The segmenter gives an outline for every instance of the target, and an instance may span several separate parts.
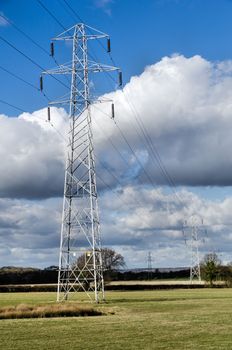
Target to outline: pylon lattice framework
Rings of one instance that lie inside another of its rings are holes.
[[[201,224],[198,217],[197,216],[193,216],[190,218],[191,236],[190,246],[191,250],[191,257],[190,276],[190,281],[193,282],[194,278],[199,279],[197,280],[201,281],[200,260],[199,255],[199,236],[198,238],[199,232],[199,228]]]
[[[61,40],[72,41],[73,48],[71,64],[60,66],[56,69],[46,71],[45,74],[71,74],[71,95],[50,104],[64,104],[69,103],[70,125],[68,136],[67,155],[65,174],[63,208],[60,247],[57,301],[67,300],[70,294],[81,290],[87,293],[89,298],[98,302],[104,299],[104,285],[102,265],[100,229],[97,192],[93,140],[91,111],[90,107],[92,103],[105,102],[107,100],[94,99],[90,97],[89,80],[89,73],[118,70],[118,68],[97,63],[88,59],[88,41],[94,39],[109,38],[107,35],[84,24],[78,24],[52,40],[52,52],[54,53],[53,41]]]

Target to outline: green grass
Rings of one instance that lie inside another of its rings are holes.
[[[6,350],[45,350],[78,349],[105,349],[109,350],[126,349],[133,350],[154,349],[158,350],[162,349],[183,350],[193,349],[218,350],[232,350],[232,289],[200,289],[196,290],[177,290],[126,292],[107,292],[107,303],[94,307],[106,313],[104,316],[37,319],[0,320],[0,348]],[[22,303],[31,304],[53,304],[55,299],[55,293],[10,293],[0,295],[0,307],[15,305]],[[85,297],[80,292],[77,296],[77,304]]]

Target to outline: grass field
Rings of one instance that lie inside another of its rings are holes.
[[[96,306],[105,312],[106,316],[62,318],[8,320],[0,320],[0,348],[4,350],[18,350],[83,349],[158,349],[188,350],[186,349],[232,350],[232,289],[199,289],[194,290],[179,290],[124,292],[107,292],[107,304]],[[0,298],[0,307],[21,304],[52,304],[55,299],[55,293],[1,293]],[[84,299],[84,295],[80,293],[78,299]]]

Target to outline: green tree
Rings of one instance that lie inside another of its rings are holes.
[[[201,269],[203,277],[210,285],[212,288],[214,282],[217,278],[220,272],[220,268],[221,262],[216,253],[209,253],[205,255],[201,265]]]

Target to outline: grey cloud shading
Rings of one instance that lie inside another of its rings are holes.
[[[230,186],[232,182],[231,174],[232,168],[232,160],[230,153],[232,146],[230,135],[232,121],[231,117],[232,109],[231,103],[232,97],[232,70],[230,61],[214,64],[198,56],[187,58],[178,55],[171,57],[166,57],[156,64],[149,66],[139,77],[133,77],[124,89],[124,93],[118,92],[107,95],[115,101],[116,120],[136,154],[142,153],[143,166],[157,185],[169,184],[160,170],[154,156],[148,147],[134,119],[138,118],[142,121],[148,136],[155,147],[159,152],[167,170],[177,185],[196,186]],[[119,150],[125,154],[129,164],[133,156],[123,141],[117,129],[112,122],[100,112],[96,112],[98,121],[106,135],[105,139],[96,131],[97,147],[103,159],[109,157],[105,149],[112,149],[106,147],[106,137],[110,138]],[[121,177],[129,170],[116,154],[111,157],[115,174]],[[131,176],[132,181],[140,183],[150,183],[140,166],[136,171],[136,177]],[[139,164],[135,162],[131,167],[131,174],[137,165]],[[108,113],[108,107],[102,106],[103,113]],[[132,107],[127,103],[128,99]]]
[[[0,197],[16,198],[39,199],[58,196],[61,196],[63,191],[64,167],[65,158],[63,141],[51,127],[45,123],[46,119],[45,110],[41,110],[31,115],[26,114],[16,118],[8,118],[4,116],[0,118],[0,136],[1,140],[0,149],[0,155],[1,159],[0,166]],[[64,115],[63,111],[58,112],[54,108],[53,118],[58,113],[61,121]]]
[[[190,218],[192,214],[197,212],[200,216],[204,218],[204,225],[200,229],[200,250],[201,258],[207,251],[217,251],[221,253],[224,261],[230,261],[229,252],[231,248],[232,238],[231,230],[232,224],[229,214],[232,203],[232,199],[226,199],[216,202],[208,200],[204,200],[190,192],[185,190],[178,192],[182,200],[182,206],[173,194],[165,194],[161,189],[151,190],[136,186],[127,189],[118,197],[113,200],[110,195],[106,193],[100,201],[104,215],[102,219],[103,245],[111,245],[115,248],[119,249],[121,253],[127,250],[128,261],[130,265],[134,260],[134,266],[145,265],[147,251],[151,250],[156,256],[156,266],[187,266],[190,262],[190,229],[186,229],[185,236],[182,234],[182,227],[185,220]],[[134,196],[139,194],[140,200],[140,205],[134,201]],[[113,204],[110,208],[110,198]],[[140,260],[143,255],[145,260]],[[187,244],[186,246],[185,239],[187,239]]]
[[[123,191],[119,191],[117,196],[113,197],[110,192],[101,193],[99,198],[102,238],[102,245],[111,247],[123,254],[129,267],[141,267],[146,266],[147,251],[151,251],[155,258],[155,266],[161,267],[170,266],[188,266],[190,259],[190,232],[186,232],[187,240],[187,246],[185,243],[181,223],[197,211],[201,217],[204,217],[204,229],[207,228],[207,235],[203,229],[200,238],[200,250],[201,258],[207,251],[219,251],[222,259],[226,262],[231,260],[230,255],[232,240],[232,223],[229,215],[232,209],[232,199],[228,198],[218,201],[203,200],[198,196],[186,190],[182,190],[178,194],[182,199],[182,206],[172,193],[167,194],[161,189],[151,190],[142,186],[125,187]],[[0,215],[0,222],[6,218],[8,222],[8,227],[0,226],[0,252],[1,250],[0,266],[8,265],[27,266],[39,266],[44,267],[50,265],[57,264],[58,260],[62,199],[53,199],[37,201],[30,201],[11,199],[1,199],[0,204],[2,209]],[[135,202],[134,197],[140,193],[140,203]]]
[[[38,202],[34,202],[22,200],[10,199],[1,199],[0,202],[2,209],[0,215],[0,252],[2,252],[0,260],[0,266],[12,265],[21,266],[36,265],[45,266],[50,263],[57,263],[58,259],[58,253],[60,226],[61,202],[56,200],[56,202],[51,204],[49,201]],[[8,224],[4,225],[7,220]],[[14,225],[16,221],[18,225]],[[4,203],[6,204],[4,209]],[[51,251],[53,252],[51,256]]]
[[[108,190],[106,184],[117,189],[119,184],[115,177],[120,180],[121,187],[131,184],[150,184],[146,174],[156,185],[168,185],[167,179],[162,173],[153,155],[136,124],[136,118],[142,120],[148,136],[157,149],[168,172],[175,183],[180,186],[232,186],[232,158],[230,154],[232,143],[230,132],[232,125],[232,61],[227,61],[214,64],[198,56],[188,58],[178,55],[163,58],[160,62],[146,68],[140,76],[133,77],[123,90],[106,95],[115,101],[115,120],[133,149],[132,153],[123,139],[116,125],[106,114],[110,114],[110,106],[106,104],[92,108],[94,141],[96,148],[96,165],[99,191]],[[41,110],[31,114],[25,113],[17,118],[0,117],[0,158],[0,197],[40,199],[61,196],[63,192],[65,153],[65,133],[68,123],[68,116],[63,109],[52,108],[52,119],[56,129],[45,123],[47,110]],[[120,156],[115,149],[119,150]]]

